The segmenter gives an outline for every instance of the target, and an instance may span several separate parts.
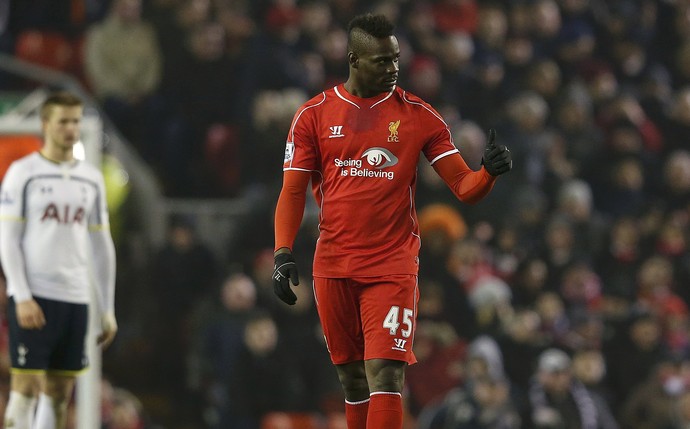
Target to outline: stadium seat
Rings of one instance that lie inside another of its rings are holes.
[[[59,33],[46,31],[31,30],[27,30],[19,34],[16,41],[15,50],[16,57],[22,60],[57,70],[66,72],[70,72],[75,53],[72,45],[66,37]]]
[[[239,191],[241,171],[240,137],[238,129],[234,126],[225,124],[213,124],[208,128],[204,148],[205,162],[210,169],[224,195],[233,195]]]
[[[272,412],[264,416],[261,423],[261,429],[324,429],[323,421],[317,414],[309,413],[298,413]]]

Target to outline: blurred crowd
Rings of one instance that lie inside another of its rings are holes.
[[[401,50],[401,86],[436,106],[452,129],[456,145],[471,167],[479,169],[487,128],[496,128],[498,141],[513,152],[514,169],[476,206],[461,206],[427,164],[420,164],[417,199],[422,236],[419,315],[414,348],[420,363],[409,368],[405,397],[408,429],[513,428],[686,428],[690,422],[690,98],[690,2],[683,0],[321,0],[111,0],[107,2],[37,0],[13,3],[0,13],[0,50],[72,70],[94,94],[109,117],[156,172],[168,197],[232,197],[258,191],[267,196],[241,224],[239,238],[228,245],[227,258],[214,254],[195,232],[195,220],[180,215],[170,219],[168,242],[151,257],[121,248],[118,305],[122,327],[118,340],[106,355],[105,368],[119,384],[130,386],[149,411],[171,428],[339,428],[343,404],[339,386],[324,347],[308,279],[317,226],[308,215],[295,250],[303,280],[297,306],[285,307],[271,295],[273,202],[279,188],[285,135],[295,109],[309,97],[347,78],[345,24],[358,12],[386,13],[396,24]],[[70,62],[36,56],[48,33],[68,41]],[[1,88],[27,88],[29,83],[4,75]]]

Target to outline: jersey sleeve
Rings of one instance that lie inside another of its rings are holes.
[[[439,113],[428,104],[423,102],[419,104],[424,109],[419,116],[421,123],[421,128],[428,131],[427,141],[422,150],[427,159],[431,165],[435,164],[438,160],[452,154],[459,152],[454,144],[451,132],[448,126]]]
[[[90,238],[93,251],[93,273],[96,284],[96,291],[99,304],[102,311],[107,314],[114,314],[115,279],[116,277],[116,260],[115,249],[109,227],[109,218],[105,192],[104,179],[99,172],[96,176],[97,194],[89,221]]]
[[[109,229],[109,214],[107,204],[106,193],[103,175],[98,172],[95,176],[96,190],[96,197],[94,202],[94,206],[90,212],[89,221],[89,230]]]
[[[284,247],[291,249],[301,224],[306,202],[306,192],[310,178],[310,174],[306,172],[288,170],[284,173],[284,177],[282,189],[276,206],[274,223],[275,231],[275,240],[274,251]]]
[[[10,165],[3,180],[0,185],[0,220],[20,221],[24,219],[24,211],[23,190],[25,179],[24,174],[22,174],[16,163]]]
[[[292,170],[313,171],[318,169],[318,158],[317,136],[315,130],[315,125],[314,108],[319,104],[310,104],[302,106],[295,114],[287,137],[283,167],[284,171]]]
[[[23,191],[26,179],[15,162],[8,170],[3,180],[0,191],[0,256],[7,281],[8,289],[8,295],[13,296],[16,302],[22,302],[31,299],[32,295],[27,281],[25,260],[21,243],[26,224],[24,210],[25,204]]]

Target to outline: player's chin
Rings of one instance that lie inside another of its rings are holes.
[[[393,90],[396,86],[397,84],[397,80],[393,80],[395,81],[384,81],[381,83],[381,87],[384,92],[388,92]]]

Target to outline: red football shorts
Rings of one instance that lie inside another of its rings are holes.
[[[317,308],[332,362],[338,364],[379,358],[403,361],[413,365],[416,361],[412,348],[417,316],[417,305],[419,297],[417,275],[393,275],[391,276],[351,278],[314,278],[314,291]]]

